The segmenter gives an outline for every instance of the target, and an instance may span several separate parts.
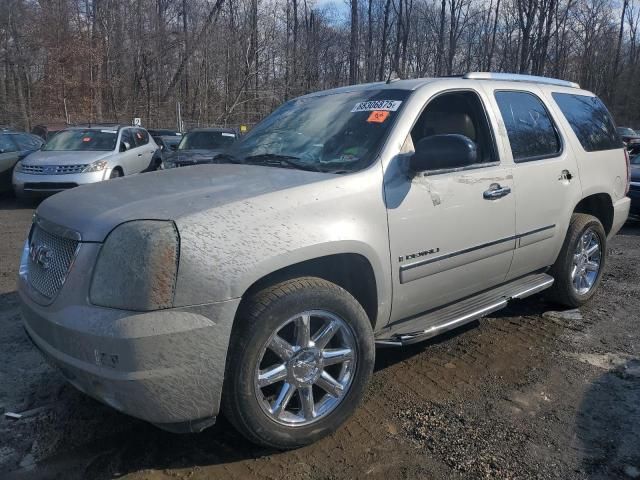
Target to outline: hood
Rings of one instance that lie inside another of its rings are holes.
[[[29,155],[23,162],[28,165],[67,165],[88,164],[103,159],[112,155],[114,151],[47,151],[39,150]]]
[[[227,164],[210,164],[146,173],[82,186],[54,195],[43,202],[37,209],[37,214],[44,219],[79,232],[83,241],[101,242],[114,227],[126,221],[142,219],[178,220],[182,217],[232,203],[298,186],[333,178],[332,174],[262,166]]]
[[[171,153],[167,156],[166,161],[181,164],[189,164],[208,163],[212,161],[214,157],[221,153],[219,150],[179,150]]]

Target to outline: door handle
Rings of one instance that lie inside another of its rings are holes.
[[[140,153],[136,156],[140,157],[144,154]]]
[[[558,180],[563,181],[565,180],[570,181],[573,177],[571,173],[567,169],[563,169],[560,176],[558,179]]]
[[[494,183],[490,185],[489,189],[483,192],[483,198],[487,200],[495,200],[503,197],[511,193],[511,187],[502,187],[499,183]]]

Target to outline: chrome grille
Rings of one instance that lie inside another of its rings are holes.
[[[21,171],[28,174],[47,175],[56,175],[69,174],[82,173],[89,164],[60,165],[33,165],[21,164]]]
[[[79,241],[51,234],[35,224],[30,236],[29,249],[29,258],[27,262],[27,277],[30,285],[38,292],[50,300],[55,296],[63,284],[75,256]]]

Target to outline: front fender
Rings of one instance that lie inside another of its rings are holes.
[[[391,295],[391,278],[386,210],[381,193],[381,176],[366,171],[362,175],[328,181],[311,189],[308,185],[282,193],[257,197],[199,213],[176,220],[181,239],[179,271],[174,306],[195,305],[241,297],[252,284],[264,277],[283,268],[309,260],[337,254],[358,254],[368,260],[375,275],[379,304],[379,315],[388,317]]]

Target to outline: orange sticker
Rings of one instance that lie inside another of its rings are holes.
[[[367,117],[367,122],[372,123],[383,123],[389,116],[390,112],[388,111],[372,111],[368,118]]]

